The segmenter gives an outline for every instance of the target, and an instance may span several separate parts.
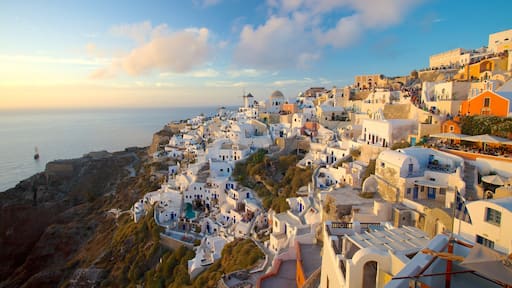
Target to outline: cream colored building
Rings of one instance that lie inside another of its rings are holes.
[[[451,50],[432,55],[429,59],[429,67],[432,68],[446,66],[456,65],[456,66],[468,64],[470,59],[470,55],[465,49],[459,48]]]
[[[378,87],[386,82],[384,76],[380,74],[374,74],[370,75],[359,75],[355,76],[354,83],[354,87],[358,89],[363,90],[372,89]]]
[[[437,113],[444,114],[457,115],[460,109],[460,106],[463,101],[467,100],[471,84],[470,82],[462,82],[450,81],[448,82],[423,82],[421,99],[426,104],[428,108]]]
[[[488,49],[492,52],[498,53],[503,51],[512,50],[512,29],[508,29],[510,30],[507,30],[495,33],[489,35]]]

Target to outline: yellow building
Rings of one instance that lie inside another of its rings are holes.
[[[372,89],[387,84],[384,75],[378,74],[374,74],[372,75],[359,75],[355,76],[354,84],[355,88],[358,88],[362,90]]]
[[[492,75],[496,72],[500,72],[507,71],[508,67],[508,63],[509,57],[505,52],[501,54],[492,58],[483,59],[476,63],[464,66],[464,68],[453,78],[460,80],[479,80],[481,81],[491,79]]]

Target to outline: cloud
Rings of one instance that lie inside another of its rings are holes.
[[[104,53],[95,45],[97,44],[92,43],[88,43],[85,48],[87,55],[91,57],[104,57]]]
[[[360,15],[352,15],[340,19],[335,27],[323,33],[317,34],[317,38],[321,44],[325,44],[330,45],[336,48],[341,48],[346,47],[352,44],[357,41],[362,33],[363,29],[360,22]]]
[[[293,85],[295,86],[298,85],[303,85],[315,82],[313,79],[309,78],[305,77],[307,78],[300,79],[296,79],[278,80],[273,82],[272,85],[272,86],[281,87]]]
[[[152,24],[148,21],[138,23],[130,24],[124,24],[118,25],[111,27],[110,32],[112,34],[115,36],[128,38],[133,40],[138,43],[142,43],[146,42],[150,34],[153,30]]]
[[[118,59],[114,59],[110,65],[93,72],[89,78],[99,79],[104,76],[109,77],[117,74],[122,71],[132,76],[136,76],[151,72],[155,70],[163,72],[185,73],[206,62],[211,56],[211,48],[208,42],[209,34],[209,30],[205,28],[191,28],[174,32],[170,32],[167,25],[163,24],[153,28],[149,22],[145,22],[137,24],[116,26],[112,31],[121,36],[122,35],[130,38],[137,42],[138,46],[132,49],[129,53]]]
[[[11,62],[36,63],[62,64],[76,65],[91,66],[99,66],[105,63],[105,61],[101,59],[94,59],[94,60],[83,58],[68,58],[49,56],[38,55],[36,56],[32,55],[28,55],[16,54],[17,55],[9,54],[0,54],[0,61]]]
[[[397,24],[401,22],[407,14],[411,10],[423,0],[282,0],[267,0],[266,4],[269,10],[269,16],[265,23],[256,27],[246,25],[240,33],[240,39],[235,49],[234,59],[236,63],[247,66],[272,69],[296,67],[303,68],[309,66],[321,57],[322,51],[327,45],[338,49],[348,47],[359,41],[366,31],[384,29]],[[325,21],[333,17],[337,17],[336,21],[332,23]]]
[[[262,75],[263,73],[264,75],[264,71],[260,70],[252,69],[240,69],[238,70],[229,70],[227,71],[227,75],[232,78],[245,77],[257,77]]]
[[[200,78],[208,78],[217,77],[220,73],[217,71],[213,69],[209,68],[209,69],[195,71],[191,73],[192,78],[193,77]]]
[[[302,19],[296,17],[292,18],[272,16],[265,24],[255,28],[249,25],[244,26],[240,35],[240,41],[235,49],[234,58],[238,64],[267,69],[274,69],[294,67],[303,67],[309,59],[315,59],[319,57],[312,44],[313,38],[304,31],[304,26],[300,24]]]
[[[214,6],[220,3],[222,1],[220,0],[193,0],[193,3],[195,6],[205,8],[210,6]]]
[[[207,82],[206,81],[205,86],[209,87],[226,88],[234,88],[245,87],[249,85],[249,83],[247,82],[243,82],[223,81],[214,81],[212,82]]]

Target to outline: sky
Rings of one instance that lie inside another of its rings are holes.
[[[273,90],[281,90],[290,100],[309,87],[342,87],[352,83],[356,74],[383,74],[387,76],[408,75],[412,70],[427,67],[429,55],[460,47],[470,49],[487,45],[489,34],[512,28],[511,14],[512,1],[485,1],[423,0],[248,0],[92,1],[10,1],[0,0],[0,109],[48,108],[135,107],[168,107],[240,105],[243,94],[250,92],[259,100],[267,99]]]

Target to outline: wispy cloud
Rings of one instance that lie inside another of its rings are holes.
[[[237,70],[229,70],[227,71],[227,75],[232,78],[245,77],[257,77],[262,75],[266,72],[262,70],[252,69],[239,69]]]
[[[213,6],[218,4],[223,0],[193,0],[193,4],[198,7],[207,8],[205,7]]]
[[[238,81],[240,82],[228,81],[210,81],[212,82],[207,82],[206,81],[205,86],[211,87],[226,88],[231,88],[246,87],[250,84],[248,82]]]
[[[0,61],[4,62],[13,62],[36,63],[61,64],[83,65],[86,66],[100,66],[106,63],[107,59],[99,59],[77,58],[65,58],[54,56],[32,55],[14,54],[16,55],[6,54],[0,54]]]
[[[196,70],[190,71],[185,73],[167,72],[165,72],[159,73],[159,77],[162,78],[168,78],[186,76],[184,77],[203,78],[213,78],[218,76],[222,74],[220,72],[216,70],[211,68],[206,68],[208,69]]]
[[[315,83],[315,80],[305,77],[307,78],[299,79],[293,79],[279,80],[272,82],[272,86],[281,87],[289,86],[294,85],[303,85],[308,84]]]
[[[106,76],[116,75],[121,71],[133,76],[139,75],[151,72],[155,70],[164,72],[169,71],[177,73],[185,73],[204,63],[210,58],[212,48],[208,42],[209,34],[209,30],[205,28],[191,28],[174,32],[170,32],[166,24],[159,25],[153,28],[149,22],[138,23],[139,24],[116,26],[110,30],[117,35],[127,37],[134,40],[138,45],[127,54],[108,65],[91,74],[91,78],[96,79]]]
[[[110,33],[118,37],[125,37],[133,40],[138,43],[143,43],[147,41],[153,29],[151,22],[147,21],[137,23],[116,25],[110,28]]]
[[[322,50],[327,46],[338,48],[345,48],[359,41],[366,31],[383,29],[400,23],[404,18],[421,0],[271,0],[267,0],[266,4],[269,11],[269,16],[265,23],[258,26],[245,25],[240,34],[240,40],[235,49],[234,59],[239,65],[269,69],[308,67],[322,56]],[[334,25],[329,26],[321,20],[339,11],[348,12],[338,18]]]
[[[256,67],[270,70],[285,67],[300,67],[306,64],[304,60],[311,59],[315,59],[319,57],[319,53],[312,44],[314,42],[311,34],[304,33],[304,25],[298,25],[301,20],[294,18],[272,16],[264,25],[256,27],[246,25],[242,30],[240,37],[240,41],[235,50],[234,58],[236,62],[244,66]]]
[[[220,73],[217,71],[213,69],[209,68],[209,69],[194,71],[191,73],[189,74],[193,77],[200,78],[211,78],[219,76]]]

